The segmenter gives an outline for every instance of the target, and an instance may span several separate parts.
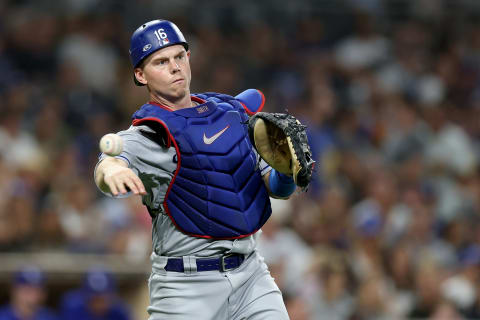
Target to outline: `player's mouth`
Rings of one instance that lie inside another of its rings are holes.
[[[182,78],[179,79],[175,80],[174,79],[173,83],[180,83],[184,82],[184,79]]]

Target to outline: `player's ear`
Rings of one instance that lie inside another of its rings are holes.
[[[190,51],[189,49],[186,53],[187,57],[190,58]]]
[[[134,75],[138,82],[139,82],[144,85],[148,84],[147,83],[147,81],[144,75],[143,69],[141,68],[135,68],[134,71]]]

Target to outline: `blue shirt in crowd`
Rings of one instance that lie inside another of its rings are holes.
[[[88,302],[91,296],[80,289],[66,294],[61,304],[61,310],[62,320],[131,320],[127,307],[119,300],[112,295],[110,298],[109,306],[104,315],[95,315],[88,309]]]
[[[18,316],[15,312],[11,306],[8,305],[1,308],[0,309],[0,320],[58,320],[58,317],[52,312],[49,309],[45,308],[40,308],[35,314],[32,318],[27,319],[23,319]]]

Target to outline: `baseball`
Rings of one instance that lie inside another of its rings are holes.
[[[116,134],[111,133],[104,135],[101,139],[99,143],[99,147],[102,152],[110,156],[116,156],[120,154],[123,150],[123,142],[122,138],[118,135]]]

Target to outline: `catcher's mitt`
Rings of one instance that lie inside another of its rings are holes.
[[[274,169],[282,173],[293,177],[295,183],[305,191],[310,183],[314,163],[305,130],[306,126],[302,125],[296,118],[289,114],[258,112],[250,118],[248,123],[250,140],[261,157]]]

